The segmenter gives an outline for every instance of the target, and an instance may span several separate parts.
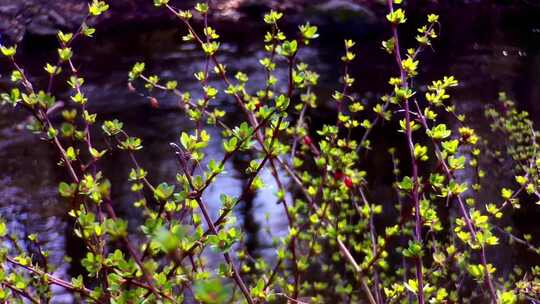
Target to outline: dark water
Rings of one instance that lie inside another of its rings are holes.
[[[418,83],[425,83],[451,74],[460,80],[460,86],[451,93],[460,112],[467,113],[473,126],[487,132],[486,122],[482,116],[484,105],[495,101],[498,91],[506,91],[540,124],[540,80],[537,76],[540,71],[540,7],[526,2],[510,5],[470,4],[432,7],[441,14],[441,37],[434,45],[434,51],[426,51]],[[192,75],[204,65],[200,52],[180,41],[184,29],[154,26],[150,28],[133,26],[113,29],[99,34],[95,44],[81,44],[76,49],[76,64],[87,80],[85,88],[90,101],[90,110],[98,113],[101,120],[115,118],[122,120],[129,134],[143,138],[144,149],[136,155],[149,173],[151,182],[173,181],[178,168],[168,143],[177,141],[181,131],[190,130],[193,126],[176,107],[176,100],[158,94],[160,109],[152,109],[145,99],[127,90],[127,73],[135,61],[146,61],[149,70],[158,73],[162,78],[178,80],[182,91],[191,91],[195,97],[202,91]],[[22,236],[37,232],[48,248],[54,252],[53,260],[59,265],[64,254],[78,256],[81,244],[71,235],[70,225],[66,217],[66,204],[57,197],[56,184],[67,177],[55,165],[58,160],[53,148],[21,128],[27,116],[22,112],[0,107],[0,213],[9,223],[10,228]],[[378,23],[378,19],[361,12],[306,12],[305,16],[292,16],[287,28],[295,28],[295,23],[307,19],[320,27],[321,37],[310,50],[303,50],[304,59],[315,66],[321,77],[318,91],[321,103],[319,110],[310,113],[314,128],[327,119],[329,111],[334,111],[329,97],[339,85],[336,81],[341,72],[339,62],[344,38],[354,38],[359,46],[358,57],[352,72],[357,81],[355,92],[369,103],[388,90],[387,78],[396,73],[393,62],[380,48],[380,41],[389,37],[387,25]],[[225,40],[220,57],[230,72],[245,70],[255,83],[264,83],[264,74],[257,61],[261,56],[263,27],[255,16],[241,25],[226,23],[215,25]],[[272,186],[261,191],[247,200],[237,211],[238,220],[248,234],[248,250],[262,254],[268,249],[270,240],[262,229],[266,227],[265,214],[270,214],[272,230],[276,236],[282,235],[286,225],[281,206],[275,205],[274,193],[276,189]],[[132,220],[135,229],[138,213],[129,204],[135,200],[125,182],[131,164],[125,155],[115,153],[105,159],[102,169],[113,184],[113,198],[121,215]],[[44,76],[42,65],[55,56],[54,37],[27,36],[20,50],[22,64],[34,75]],[[227,175],[223,176],[211,188],[205,200],[212,206],[218,206],[220,193],[238,195],[244,181],[240,173],[246,162],[238,157],[226,167]],[[517,231],[540,235],[540,228],[536,220],[540,214],[539,206],[525,207],[507,218]],[[390,171],[371,170],[370,181],[374,198],[392,199]],[[413,8],[410,18],[411,27],[403,29],[403,44],[412,46],[414,26],[422,22],[424,9]],[[517,261],[539,262],[519,250],[492,253],[496,260],[506,260],[510,266]],[[402,143],[400,135],[384,127],[373,135],[382,143]],[[493,189],[509,183],[508,168],[502,168],[491,175]],[[242,117],[229,99],[215,102],[229,111],[231,125]],[[371,157],[368,166],[387,168],[389,159],[383,157]],[[221,159],[220,143],[215,140],[207,152],[212,158]],[[62,267],[61,272],[77,272],[78,262]],[[68,95],[58,85],[58,99],[66,99]],[[269,171],[262,174],[273,186]],[[219,136],[218,129],[210,131],[215,139]],[[9,73],[2,69],[2,83]],[[38,76],[34,80],[43,84],[45,79]]]

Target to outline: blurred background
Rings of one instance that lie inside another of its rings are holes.
[[[119,118],[131,135],[143,138],[144,149],[137,155],[154,183],[174,181],[177,165],[168,143],[178,141],[179,133],[194,127],[178,108],[176,99],[158,93],[159,109],[152,108],[147,100],[127,89],[127,73],[136,61],[146,61],[149,72],[158,74],[161,78],[178,80],[180,91],[191,91],[195,98],[202,91],[192,75],[204,65],[204,56],[192,45],[181,42],[186,29],[165,10],[154,8],[151,0],[112,0],[110,11],[98,19],[96,38],[81,40],[74,45],[75,63],[86,80],[84,90],[89,99],[90,110],[97,113],[100,120]],[[425,22],[427,13],[439,13],[441,26],[440,37],[423,55],[418,82],[420,92],[429,82],[453,74],[460,82],[460,86],[450,92],[459,111],[468,115],[470,123],[480,131],[480,135],[490,139],[488,123],[482,115],[485,106],[496,101],[498,92],[505,91],[519,104],[519,108],[529,111],[538,128],[540,115],[540,1],[405,1],[408,21],[400,31],[404,47],[413,46],[417,27]],[[263,55],[263,36],[266,30],[261,16],[271,8],[285,12],[281,26],[288,35],[294,35],[298,25],[307,21],[319,27],[320,37],[309,49],[303,50],[300,56],[321,74],[318,109],[309,113],[313,131],[336,112],[330,96],[339,85],[339,77],[342,71],[339,59],[343,53],[343,38],[357,41],[358,55],[351,72],[356,81],[353,92],[368,105],[375,103],[380,96],[390,90],[386,80],[397,73],[393,60],[381,48],[381,40],[390,38],[389,29],[385,20],[386,8],[380,1],[328,0],[213,0],[210,24],[221,36],[220,60],[226,64],[230,73],[241,70],[247,73],[255,85],[263,83],[265,75],[258,62]],[[60,265],[64,254],[72,256],[75,262],[66,264],[59,270],[67,274],[79,274],[82,243],[71,234],[72,224],[66,216],[67,204],[57,198],[57,183],[67,178],[56,165],[58,159],[52,147],[24,129],[26,113],[2,106],[0,110],[0,214],[21,237],[33,233],[39,233],[47,248],[54,251],[53,259]],[[3,44],[18,43],[18,60],[37,84],[45,85],[47,79],[43,64],[56,61],[57,30],[74,31],[86,14],[87,2],[82,0],[47,1],[43,0],[0,0],[0,33]],[[286,226],[281,206],[275,204],[275,187],[271,186],[246,198],[235,213],[247,236],[245,246],[255,256],[273,252],[270,237],[281,235]],[[126,180],[131,164],[122,153],[113,153],[104,160],[102,169],[112,182],[114,199],[121,215],[129,219],[133,231],[140,224]],[[392,184],[391,161],[382,154],[366,156],[366,166],[370,171],[371,195],[390,207],[394,202]],[[246,157],[237,157],[227,167],[228,174],[220,178],[210,191],[208,202],[213,203],[216,217],[220,193],[238,195],[245,181],[240,173],[247,166]],[[523,207],[504,220],[516,229],[517,234],[528,233],[540,235],[539,206],[525,203]],[[539,263],[531,255],[518,248],[489,253],[504,272],[506,265]],[[509,164],[494,163],[490,165],[489,190],[497,195],[499,187],[512,184]],[[374,145],[401,144],[402,137],[389,126],[383,126],[374,133]],[[230,100],[222,96],[215,104],[227,109],[230,124],[237,124],[243,119]],[[4,61],[0,62],[0,91],[8,87],[10,70]],[[63,81],[55,81],[54,92],[59,100],[69,100],[69,93]],[[221,158],[221,144],[215,140],[208,150],[211,158]],[[196,1],[170,1],[178,8],[191,8]],[[211,130],[214,139],[219,136],[219,129]],[[380,220],[391,219],[393,214],[387,214]],[[271,185],[270,172],[264,174]],[[497,197],[484,197],[487,203]],[[223,88],[215,79],[213,85]]]

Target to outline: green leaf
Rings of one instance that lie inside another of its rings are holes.
[[[45,71],[46,71],[51,75],[57,75],[63,70],[60,67],[51,65],[50,63],[47,63],[45,67],[44,66]]]
[[[73,34],[71,33],[64,33],[61,31],[59,31],[57,35],[61,43],[66,44],[70,42],[73,37]]]
[[[118,146],[118,148],[122,150],[135,151],[143,149],[142,144],[142,140],[139,138],[130,136],[123,141],[122,140]]]
[[[307,43],[310,39],[311,40],[319,37],[319,33],[318,35],[317,31],[318,30],[316,26],[311,26],[309,22],[304,25],[300,25],[299,28],[302,36],[305,40]]]
[[[406,18],[403,9],[399,8],[399,9],[389,13],[386,17],[389,22],[393,24],[400,24],[405,23],[407,19]]]
[[[169,185],[166,183],[161,183],[155,189],[154,193],[155,197],[161,201],[165,201],[171,197],[174,191],[175,187],[174,185]]]
[[[422,257],[423,253],[422,244],[418,242],[414,241],[409,241],[408,244],[408,248],[404,249],[402,252],[403,256],[410,258]]]
[[[449,154],[451,155],[456,153],[459,147],[459,140],[455,139],[456,140],[451,140],[442,142],[442,146],[444,150],[445,151]]]
[[[179,225],[174,225],[170,230],[164,227],[157,228],[156,233],[153,239],[161,248],[165,252],[169,253],[174,251],[180,247],[181,241],[185,238],[186,230],[183,226]]]
[[[209,279],[195,282],[193,288],[196,300],[206,304],[217,304],[226,303],[229,299],[232,292],[229,286],[224,284],[218,279]]]
[[[416,280],[410,279],[406,282],[404,282],[404,286],[411,292],[414,294],[418,293],[418,282]]]
[[[168,4],[169,0],[155,0],[153,1],[155,6],[158,7],[160,7]]]
[[[283,17],[283,13],[277,12],[273,10],[270,11],[270,12],[264,15],[264,22],[268,24],[274,24]]]
[[[506,188],[502,188],[501,191],[501,195],[503,199],[508,200],[512,197],[513,193],[514,192],[510,189]]]
[[[189,135],[185,132],[182,132],[181,136],[180,137],[180,142],[182,145],[186,150],[190,150],[191,146],[191,139]]]
[[[87,37],[93,37],[93,35],[95,32],[96,31],[95,28],[89,27],[85,24],[83,24],[82,27],[82,34]]]
[[[414,149],[414,157],[419,160],[425,161],[429,159],[428,158],[427,152],[428,150],[426,146],[423,146],[419,144],[415,144]]]
[[[233,137],[228,140],[228,141],[226,140],[223,142],[223,146],[226,153],[232,153],[237,147],[238,142],[238,138],[237,137]]]
[[[400,185],[398,185],[401,190],[408,192],[412,191],[413,187],[413,181],[411,177],[407,176],[405,176],[399,184]]]
[[[139,62],[135,63],[130,72],[128,76],[129,76],[129,80],[132,81],[138,78],[144,72],[145,68],[145,63],[143,62]]]
[[[115,119],[111,121],[105,121],[102,126],[102,129],[106,135],[111,136],[113,136],[119,134],[121,131],[122,133],[123,123],[119,121],[116,119]]]
[[[432,130],[427,130],[427,135],[436,140],[441,140],[446,138],[450,136],[451,134],[451,130],[448,130],[446,125],[444,124],[438,124],[438,125],[431,129]]]
[[[94,0],[93,1],[90,5],[89,3],[89,14],[92,16],[98,16],[102,14],[108,10],[109,9],[109,5],[104,1]]]
[[[62,48],[58,49],[59,59],[62,61],[66,61],[70,60],[73,55],[72,49],[68,47],[64,47],[66,48]]]
[[[277,51],[279,54],[285,57],[291,57],[295,55],[297,51],[298,45],[297,41],[295,40],[291,40],[293,41],[286,41],[282,43],[282,44],[278,46]]]
[[[286,111],[289,105],[290,101],[290,99],[284,95],[280,95],[276,100],[276,108],[280,111]]]
[[[13,57],[16,53],[16,46],[8,47],[1,45],[0,46],[0,50],[3,55],[7,57]]]
[[[2,237],[6,236],[8,231],[6,223],[2,220],[0,218],[0,237]]]
[[[197,3],[195,6],[195,10],[200,13],[203,14],[207,13],[209,8],[207,3]]]
[[[516,295],[513,291],[506,291],[501,293],[500,293],[498,297],[499,297],[499,302],[502,304],[513,304],[517,303],[518,299]]]
[[[203,51],[204,51],[206,55],[211,56],[215,54],[219,48],[221,43],[214,41],[210,42],[204,43],[202,45]]]

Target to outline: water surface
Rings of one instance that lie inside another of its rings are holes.
[[[488,131],[482,112],[486,104],[494,102],[499,91],[505,91],[515,98],[521,108],[529,111],[536,123],[540,123],[540,84],[537,76],[540,69],[540,7],[523,3],[519,5],[474,4],[433,7],[441,13],[441,39],[434,44],[434,51],[427,51],[421,66],[420,85],[451,74],[460,80],[460,86],[451,93],[459,110],[472,118],[471,124],[484,132]],[[193,125],[177,107],[177,100],[158,93],[159,109],[152,109],[148,100],[126,89],[127,73],[135,61],[146,61],[149,71],[157,73],[163,78],[178,80],[181,90],[193,92],[195,99],[201,91],[192,74],[204,66],[204,58],[191,46],[181,42],[182,28],[159,27],[141,28],[128,26],[99,33],[95,44],[82,43],[76,49],[76,64],[87,80],[85,88],[90,101],[90,110],[98,113],[100,120],[116,118],[123,121],[128,134],[143,138],[144,150],[136,155],[149,173],[149,179],[156,183],[163,181],[173,182],[178,166],[168,142],[177,142],[180,132],[192,130]],[[53,262],[60,264],[64,254],[74,256],[76,261],[81,254],[81,243],[71,235],[71,224],[66,216],[67,204],[58,198],[56,187],[66,176],[56,166],[58,159],[52,147],[23,129],[26,113],[0,106],[0,214],[9,222],[9,228],[23,236],[36,232],[53,253]],[[314,129],[327,121],[334,109],[330,96],[339,85],[337,80],[341,72],[339,62],[344,38],[354,38],[359,44],[358,59],[351,69],[357,81],[354,91],[368,103],[372,103],[379,95],[388,91],[387,78],[397,73],[392,61],[380,48],[380,40],[390,37],[387,26],[362,13],[308,12],[303,16],[293,16],[285,28],[294,29],[295,23],[305,18],[320,27],[321,39],[302,55],[321,75],[319,93],[321,106],[310,114]],[[214,25],[224,37],[219,59],[227,64],[230,72],[244,70],[255,83],[263,83],[265,75],[257,62],[261,56],[263,28],[255,15],[239,25],[228,23]],[[277,236],[282,235],[287,227],[281,206],[275,205],[274,188],[269,171],[262,174],[271,186],[248,198],[235,212],[248,237],[248,250],[255,254],[273,253],[270,240],[262,228],[266,227],[265,214],[270,214],[272,232]],[[113,199],[120,215],[130,218],[134,230],[140,217],[131,204],[135,199],[125,181],[131,165],[126,155],[114,153],[103,161],[102,169],[113,184]],[[43,64],[55,56],[54,37],[26,36],[20,50],[22,63],[38,83],[45,83]],[[206,198],[216,218],[221,192],[237,196],[245,182],[240,171],[245,165],[245,160],[238,158],[227,165],[226,172],[209,190]],[[506,219],[519,231],[540,235],[540,228],[536,220],[540,213],[539,207],[529,204]],[[392,203],[391,170],[372,170],[370,177],[372,196]],[[523,250],[493,252],[494,260],[530,264],[539,263]],[[243,118],[231,100],[221,97],[215,103],[228,111],[230,125],[239,124]],[[374,145],[378,141],[401,143],[401,136],[386,126],[375,131]],[[507,167],[502,167],[491,175],[493,189],[512,182]],[[388,157],[370,157],[366,168],[388,168]],[[211,158],[220,159],[222,155],[220,142],[214,140],[207,151]],[[76,273],[81,270],[77,262],[62,267],[61,272]],[[424,21],[419,8],[408,18],[414,25]],[[65,100],[68,96],[57,83],[58,98]],[[403,43],[410,46],[414,37],[403,36]],[[401,31],[405,35],[414,33],[412,26]],[[218,139],[219,129],[210,129],[212,136]],[[3,68],[1,81],[5,85],[7,72]],[[282,80],[285,71],[277,71]],[[215,86],[222,87],[215,79]]]

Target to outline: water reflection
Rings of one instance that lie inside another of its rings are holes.
[[[179,110],[175,98],[157,93],[160,109],[152,109],[147,100],[126,89],[127,72],[135,61],[146,61],[150,72],[157,72],[161,78],[178,80],[180,90],[193,92],[194,99],[201,90],[193,75],[204,65],[204,59],[192,46],[180,43],[182,33],[175,28],[115,33],[98,36],[98,44],[82,45],[77,52],[76,64],[87,78],[86,92],[91,102],[91,111],[97,112],[101,120],[116,118],[123,121],[128,134],[143,138],[144,150],[136,154],[142,166],[148,170],[151,182],[172,181],[179,167],[168,142],[177,142],[180,132],[189,130],[194,126]],[[445,8],[442,13],[442,39],[435,44],[436,53],[426,55],[421,82],[452,74],[462,81],[453,95],[459,110],[475,118],[472,125],[487,132],[486,123],[481,116],[485,103],[494,100],[498,91],[505,90],[516,97],[539,123],[540,111],[537,101],[540,94],[537,72],[540,67],[538,20],[528,6],[519,9],[494,6],[472,8]],[[51,147],[19,127],[27,116],[2,107],[0,111],[0,214],[8,221],[10,229],[19,233],[21,238],[31,233],[39,233],[46,249],[54,253],[51,262],[60,265],[65,252],[75,258],[68,272],[67,265],[59,269],[61,275],[79,273],[82,243],[71,234],[72,223],[65,216],[67,205],[56,196],[56,184],[66,177],[56,166],[58,159]],[[346,19],[341,23],[322,15],[312,17],[321,27],[322,38],[312,49],[303,51],[303,55],[321,73],[320,109],[310,114],[315,128],[328,120],[334,108],[328,97],[336,86],[340,69],[337,64],[341,53],[342,39],[352,37],[358,41],[360,58],[352,70],[357,82],[355,90],[372,102],[379,93],[387,91],[386,78],[396,73],[390,60],[379,48],[379,40],[387,37],[387,29],[383,25],[366,23],[360,28],[358,22]],[[275,204],[275,189],[270,171],[263,171],[263,179],[269,186],[255,194],[247,196],[236,212],[240,225],[247,235],[246,244],[248,253],[254,256],[274,252],[270,238],[262,228],[266,226],[265,214],[269,214],[272,234],[278,237],[285,233],[287,225],[282,206]],[[262,44],[255,34],[263,31],[254,25],[253,33],[233,36],[234,29],[225,29],[226,44],[222,44],[221,61],[227,63],[229,72],[244,70],[255,84],[263,83],[265,78],[257,60],[264,55],[259,50]],[[101,169],[113,184],[112,193],[119,215],[131,219],[131,229],[137,229],[139,214],[131,205],[136,199],[130,192],[130,185],[125,182],[131,164],[126,156],[115,152],[106,158]],[[238,157],[226,166],[227,174],[218,178],[205,197],[214,219],[218,216],[221,193],[238,196],[246,181],[241,178],[247,159]],[[55,53],[52,42],[40,37],[29,37],[22,49],[27,68],[36,75],[43,75],[41,65]],[[373,197],[392,205],[391,175],[375,169],[370,176]],[[540,233],[534,219],[540,212],[536,207],[526,214],[516,213],[514,219],[518,230]],[[243,119],[230,100],[222,99],[215,102],[230,112],[229,123],[236,126]],[[401,140],[387,125],[375,132],[387,142]],[[389,160],[381,156],[367,158],[366,166],[370,168],[385,168]],[[207,152],[213,159],[221,159],[222,154],[220,141],[212,140]],[[493,177],[493,190],[509,181],[501,174]],[[525,254],[521,252],[505,252],[500,258],[517,260]],[[213,138],[218,139],[220,129],[209,129]],[[218,79],[212,79],[212,85],[223,88]],[[278,70],[278,79],[284,79],[285,70]],[[58,98],[68,99],[67,92],[62,92]],[[453,18],[458,16],[461,22],[454,23]],[[36,47],[34,43],[42,43],[43,48]],[[520,22],[509,23],[509,18]],[[413,21],[419,18],[411,15]],[[346,30],[352,24],[357,26]]]

